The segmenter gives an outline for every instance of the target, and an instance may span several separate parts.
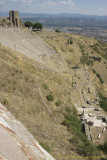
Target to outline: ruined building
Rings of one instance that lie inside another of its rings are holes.
[[[20,23],[19,18],[19,12],[17,11],[10,11],[9,14],[9,19],[13,25],[19,27]]]

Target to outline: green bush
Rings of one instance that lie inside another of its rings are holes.
[[[98,149],[102,150],[103,152],[107,154],[107,140],[104,144],[100,145],[98,145]]]
[[[8,22],[9,27],[11,24],[11,22]]]
[[[98,72],[97,74],[96,72],[96,75],[98,78],[101,84],[105,83],[104,82],[104,81]]]
[[[96,70],[93,69],[93,73],[96,74]]]
[[[15,74],[13,72],[12,74],[13,78]]]
[[[82,54],[82,55],[80,59],[81,63],[83,64],[87,64],[89,67],[89,65],[92,66],[93,65],[93,61],[91,60],[87,54],[83,53]]]
[[[74,145],[78,145],[79,143],[79,138],[76,136],[73,137],[68,141]]]
[[[60,33],[61,31],[57,29],[56,28],[55,32]]]
[[[4,105],[8,105],[9,103],[7,99],[4,99],[3,102]]]
[[[45,142],[40,142],[40,144],[46,151],[50,153],[51,149],[49,145]]]
[[[105,83],[104,82],[104,81],[100,75],[100,74],[96,72],[97,71],[93,69],[93,73],[97,76],[101,84]]]
[[[42,83],[42,87],[46,90],[50,89],[49,88],[48,85],[44,83],[43,85]]]
[[[103,110],[107,111],[107,97],[105,97],[100,93],[99,92],[100,101],[100,105]]]
[[[67,113],[71,113],[72,109],[69,107],[67,107],[66,110]]]
[[[90,159],[94,159],[92,158],[99,155],[97,154],[101,155],[98,153],[98,149],[97,148],[91,141],[87,140],[86,142],[80,144],[78,148],[78,152],[79,154],[89,158]]]
[[[65,115],[65,119],[62,124],[66,126],[67,126],[69,131],[76,135],[78,135],[78,132],[79,134],[82,130],[82,124],[80,120],[78,118],[78,114],[77,110],[73,107],[70,113],[68,113]]]
[[[71,52],[73,52],[75,50],[71,48],[71,49],[68,50]]]
[[[90,58],[88,54],[89,53],[85,53],[85,50],[83,45],[79,44],[79,45],[82,55],[80,59],[80,62],[83,64],[87,64],[85,65],[92,66],[93,64],[93,62]]]
[[[6,20],[7,19],[2,19],[2,23],[3,21],[5,24]]]
[[[59,99],[55,104],[56,106],[60,106],[61,105],[61,101]]]
[[[54,99],[53,95],[49,94],[51,95],[47,95],[46,98],[48,101],[53,101]]]

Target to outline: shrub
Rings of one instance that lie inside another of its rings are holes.
[[[99,92],[100,101],[100,105],[103,110],[107,111],[107,97],[105,97],[100,93]]]
[[[45,142],[40,142],[40,145],[48,152],[52,151],[51,150],[50,146]]]
[[[104,81],[98,72],[97,74],[96,72],[96,75],[98,78],[101,84],[105,83],[104,82]]]
[[[93,73],[97,76],[101,84],[105,83],[104,82],[104,81],[100,75],[100,74],[96,72],[97,71],[93,69]]]
[[[78,118],[78,113],[76,109],[74,108],[76,107],[73,107],[70,113],[69,113],[65,115],[65,119],[62,124],[67,126],[69,131],[76,135],[78,135],[78,132],[79,134],[81,130],[82,132],[82,126],[81,128],[82,124],[81,122]]]
[[[62,123],[62,125],[67,126],[68,127],[70,123],[69,120],[65,119]]]
[[[75,51],[71,48],[71,49],[68,50],[71,52]]]
[[[91,60],[87,54],[83,53],[82,54],[82,55],[80,59],[81,63],[83,64],[87,64],[89,67],[89,65],[92,66],[93,65],[93,61]]]
[[[89,159],[93,159],[93,157],[98,155],[98,150],[96,146],[91,142],[88,140],[87,141],[79,145],[78,152],[79,154],[89,157]]]
[[[48,101],[53,101],[54,99],[53,95],[49,94],[51,95],[47,95],[46,98]]]
[[[84,64],[88,65],[89,67],[89,65],[92,66],[93,64],[93,62],[90,58],[87,52],[86,54],[85,52],[84,45],[83,47],[80,43],[79,45],[82,55],[80,59],[81,63]]]
[[[44,83],[43,85],[42,83],[42,87],[46,90],[50,89],[49,88],[48,85]]]
[[[13,78],[14,77],[14,73],[12,73]]]
[[[9,103],[7,99],[4,99],[3,102],[4,105],[8,105]]]
[[[103,152],[107,154],[107,140],[104,144],[100,145],[98,145],[98,149],[102,150]]]
[[[71,113],[71,111],[72,111],[70,107],[67,107],[66,110],[67,113]]]
[[[93,73],[96,74],[96,70],[93,69]]]
[[[2,23],[3,21],[5,24],[6,20],[7,19],[2,19]]]
[[[56,28],[55,32],[60,33],[61,31],[57,29]]]
[[[11,22],[8,22],[9,27],[11,24]]]
[[[55,104],[56,106],[60,106],[61,105],[61,101],[59,99]]]
[[[75,145],[78,145],[79,143],[79,138],[76,136],[72,137],[69,141],[71,143]]]

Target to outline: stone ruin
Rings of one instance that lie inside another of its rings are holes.
[[[19,27],[20,26],[19,13],[18,11],[10,11],[9,14],[9,19],[12,24],[17,27]]]

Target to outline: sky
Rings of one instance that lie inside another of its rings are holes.
[[[50,13],[54,14],[61,13],[77,13],[89,15],[107,15],[107,0],[0,0],[0,11],[18,10],[19,12],[26,13]]]

